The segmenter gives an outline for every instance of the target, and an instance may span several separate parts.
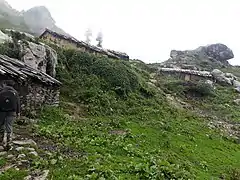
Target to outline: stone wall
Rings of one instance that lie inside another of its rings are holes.
[[[213,80],[213,77],[208,77],[200,76],[196,74],[192,74],[183,72],[179,72],[167,71],[162,71],[158,72],[160,74],[158,75],[169,76],[173,76],[173,77],[187,81],[194,81],[207,80],[207,79],[209,80]]]
[[[14,88],[19,92],[21,104],[21,114],[26,115],[37,110],[41,109],[42,106],[47,105],[58,106],[59,103],[60,89],[58,86],[53,86],[47,85],[38,81],[33,81],[23,82],[17,81],[8,77],[0,76],[0,81],[8,80],[12,80],[16,82]]]
[[[43,84],[40,84],[32,82],[29,82],[19,86],[21,87],[19,89],[21,100],[21,109],[23,113],[28,113],[32,111],[39,110],[42,106],[47,105],[49,105],[58,106],[59,102],[59,99],[60,91],[58,87],[47,86]]]

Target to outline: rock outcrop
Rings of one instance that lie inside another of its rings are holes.
[[[21,41],[19,42],[20,48],[20,52],[22,57],[21,60],[32,68],[37,69],[53,77],[55,77],[56,73],[55,70],[57,63],[57,53],[53,49],[48,46],[44,44],[38,44],[31,42]]]
[[[190,50],[182,51],[172,50],[170,54],[170,59],[160,64],[161,67],[176,68],[188,69],[197,70],[212,70],[216,68],[220,68],[230,66],[228,60],[234,58],[234,55],[231,49],[226,46],[227,45],[221,44],[214,44],[206,46],[202,46],[194,50]]]
[[[212,44],[214,45],[210,45],[204,48],[203,48],[206,53],[208,56],[213,58],[223,63],[227,63],[228,64],[227,60],[234,58],[234,55],[231,49],[229,49],[226,45],[222,44]]]
[[[26,64],[34,69],[39,70],[55,78],[56,72],[57,59],[57,55],[56,51],[49,46],[43,43],[40,43],[35,41],[35,37],[29,34],[17,31],[17,32],[13,30],[7,30],[6,32],[9,34],[6,34],[1,31],[0,32],[0,43],[3,43],[7,41],[12,41],[10,42],[15,43],[15,46],[17,46],[19,50],[19,54],[18,57]],[[16,37],[16,33],[19,33],[18,36],[21,35],[26,38],[19,38],[22,39],[17,42],[12,40],[15,35]]]

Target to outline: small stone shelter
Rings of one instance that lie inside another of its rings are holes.
[[[206,71],[201,71],[185,69],[171,68],[159,68],[158,70],[158,74],[163,75],[178,77],[180,79],[187,81],[195,81],[206,80],[206,79],[210,80],[214,80],[214,78],[210,72]]]
[[[44,105],[53,105],[58,106],[59,102],[59,99],[61,82],[60,82],[47,74],[41,71],[35,69],[29,66],[23,62],[9,57],[4,55],[0,55],[0,82],[3,82],[5,80],[13,80],[15,83],[15,89],[19,92],[21,101],[21,109],[22,115],[39,109]]]

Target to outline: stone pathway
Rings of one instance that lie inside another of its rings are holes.
[[[19,129],[15,129],[16,134],[13,137],[13,144],[12,148],[8,151],[4,151],[3,147],[1,145],[0,148],[0,158],[6,159],[7,160],[6,164],[2,167],[0,167],[0,174],[1,174],[10,169],[14,169],[18,171],[21,170],[27,170],[28,174],[29,175],[24,178],[24,180],[47,180],[48,178],[49,170],[42,170],[44,171],[37,170],[33,170],[31,167],[34,161],[35,161],[42,157],[40,157],[39,153],[44,153],[38,149],[38,144],[29,136],[28,138],[26,134],[22,135],[19,131],[18,133]]]

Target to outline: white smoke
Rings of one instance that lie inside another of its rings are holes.
[[[100,31],[97,36],[96,41],[98,42],[97,46],[100,47],[102,47],[103,37],[103,35],[101,31]]]

